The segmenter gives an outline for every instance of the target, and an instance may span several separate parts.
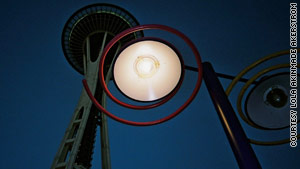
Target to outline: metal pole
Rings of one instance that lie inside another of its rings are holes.
[[[221,78],[224,78],[232,80],[236,77],[235,76],[227,75],[228,74],[218,73],[216,71],[217,76]],[[190,66],[185,65],[184,67],[186,70],[195,71],[193,72],[198,72],[198,68]],[[250,79],[240,78],[239,81],[242,82],[247,83],[249,80]],[[252,84],[258,84],[258,83],[257,81],[253,81]]]
[[[203,77],[212,100],[220,119],[226,134],[231,146],[233,152],[238,163],[240,169],[261,169],[260,164],[255,154],[245,133],[240,123],[224,90],[211,64],[206,61],[203,65]]]

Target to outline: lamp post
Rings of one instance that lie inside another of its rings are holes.
[[[211,98],[219,117],[227,137],[230,144],[239,166],[242,169],[257,169],[261,168],[261,167],[252,148],[248,139],[236,115],[220,82],[219,81],[215,71],[210,63],[206,62],[203,65],[203,72],[204,78],[203,76],[205,82]]]
[[[162,25],[141,25],[126,30],[114,37],[104,49],[99,66],[99,77],[101,85],[105,93],[115,102],[125,107],[133,109],[150,109],[162,105],[174,96],[178,90],[182,82],[184,74],[184,64],[180,54],[170,43],[154,38],[143,38],[132,41],[121,50],[114,64],[114,79],[121,92],[130,98],[134,100],[147,102],[157,100],[154,104],[143,106],[138,106],[132,105],[122,102],[114,97],[109,91],[105,83],[103,71],[104,62],[107,54],[114,44],[122,38],[134,32],[149,29],[157,29],[169,32],[178,36],[190,47],[195,57],[197,64],[197,80],[196,85],[192,93],[185,103],[178,108],[175,112],[161,119],[147,122],[139,122],[126,120],[116,116],[100,105],[93,95],[85,79],[83,81],[84,86],[88,95],[96,107],[101,111],[113,119],[126,124],[138,126],[144,126],[155,125],[167,121],[176,116],[186,108],[192,101],[198,93],[203,77],[212,100],[217,111],[226,134],[239,166],[242,169],[260,169],[261,167],[251,146],[240,124],[228,99],[210,63],[206,63],[202,64],[200,55],[192,41],[182,33],[170,27]]]

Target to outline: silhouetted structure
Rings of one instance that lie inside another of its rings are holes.
[[[62,35],[62,46],[64,54],[66,58],[73,68],[81,74],[85,76],[96,98],[102,101],[102,104],[105,105],[105,96],[102,91],[101,86],[98,85],[98,67],[101,54],[105,46],[114,36],[127,29],[138,25],[137,20],[127,11],[115,5],[101,3],[87,6],[79,10],[72,15],[67,22],[64,27]],[[87,169],[91,167],[91,163],[97,127],[99,124],[101,131],[101,141],[102,165],[104,169],[110,169],[110,161],[106,117],[95,108],[83,89],[71,120],[52,164],[51,169]],[[127,36],[118,42],[107,56],[109,56],[105,63],[105,72],[107,81],[109,82],[111,65],[114,57],[122,45],[136,38],[144,36],[142,32],[137,32]]]

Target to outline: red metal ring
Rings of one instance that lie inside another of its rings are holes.
[[[145,122],[141,122],[129,121],[118,117],[112,114],[102,107],[94,97],[89,88],[85,79],[84,78],[83,83],[88,95],[98,109],[99,109],[107,115],[115,120],[129,125],[142,126],[146,126],[158,124],[166,121],[177,116],[181,112],[190,104],[197,94],[200,88],[202,80],[202,67],[201,58],[199,53],[196,47],[189,38],[182,33],[170,27],[162,25],[156,25],[152,24],[150,25],[142,25],[127,29],[114,37],[108,44],[105,48],[99,64],[99,76],[101,85],[108,96],[112,99],[117,103],[124,106],[129,108],[140,109],[152,108],[158,105],[157,104],[163,104],[164,100],[152,105],[142,106],[136,106],[127,104],[120,101],[113,96],[109,91],[105,83],[104,75],[103,71],[104,67],[104,61],[107,54],[110,48],[118,41],[123,37],[131,33],[143,30],[150,29],[157,29],[164,30],[171,33],[175,34],[183,39],[188,45],[191,48],[197,62],[198,68],[198,77],[196,85],[191,95],[184,104],[171,114],[161,119],[153,121]]]

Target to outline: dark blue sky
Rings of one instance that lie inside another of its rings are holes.
[[[139,1],[135,0],[85,1],[74,0],[72,1],[11,1],[1,2],[0,47],[0,75],[1,79],[0,88],[0,169],[41,169],[50,167],[81,93],[83,77],[76,72],[68,63],[63,54],[60,40],[63,27],[68,18],[77,10],[89,4],[104,2],[117,5],[127,10],[136,17],[140,24],[150,24],[154,23],[167,25],[175,28],[186,34],[196,45],[204,61],[210,61],[217,72],[234,75],[253,62],[266,55],[282,50],[289,49],[289,1],[262,1],[224,2],[220,1],[202,2],[196,0],[186,1],[165,1],[159,0]],[[238,169],[237,164],[220,122],[211,102],[204,83],[198,95],[191,105],[177,117],[166,123],[150,127],[134,127],[121,124],[112,120],[108,120],[111,151],[112,168],[119,169]],[[195,84],[195,73],[187,71],[183,86],[173,100],[163,107],[150,111],[139,112],[125,109],[109,101],[108,109],[116,114],[131,120],[139,120],[156,119],[176,110],[190,94]],[[293,149],[286,145],[267,147],[252,145],[263,169],[291,169],[300,167],[300,146]],[[284,139],[290,135],[288,129],[277,131],[266,131],[254,129],[241,121],[248,137],[264,140]],[[187,47],[181,42],[176,40],[172,42],[180,49],[187,65],[195,66],[194,59]],[[93,165],[92,169],[101,168],[99,136],[96,141]],[[234,91],[230,98],[234,106],[241,83]],[[289,61],[288,55],[269,63],[285,63]],[[124,99],[115,88],[111,83],[110,88],[119,98]],[[230,80],[221,80],[225,88],[229,84]],[[167,33],[160,33],[167,38]]]

